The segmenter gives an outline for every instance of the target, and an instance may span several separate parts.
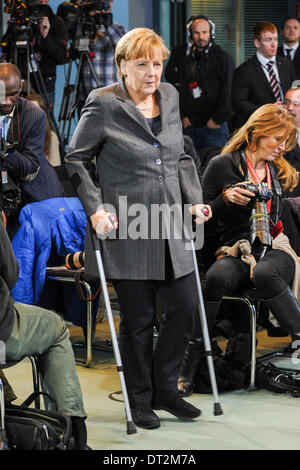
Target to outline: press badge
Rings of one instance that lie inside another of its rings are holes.
[[[202,94],[202,90],[198,87],[200,86],[198,86],[192,90],[193,96],[195,99],[200,98],[201,94]]]
[[[3,171],[1,172],[2,174],[2,184],[4,184],[8,183],[8,176],[7,171]]]

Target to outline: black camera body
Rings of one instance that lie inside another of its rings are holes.
[[[250,204],[252,208],[250,220],[250,242],[254,252],[259,253],[263,247],[267,247],[272,245],[272,237],[270,233],[269,219],[270,219],[267,207],[267,203],[273,196],[273,191],[268,187],[267,183],[263,183],[255,184],[250,182],[246,184],[236,184],[231,187],[240,187],[246,189],[254,194],[254,195]]]
[[[266,202],[273,197],[273,191],[268,187],[266,183],[260,183],[257,185],[253,183],[249,182],[251,183],[243,184],[239,184],[232,186],[235,187],[241,187],[253,193],[254,193],[253,199],[261,202]]]

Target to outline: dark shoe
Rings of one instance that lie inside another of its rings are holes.
[[[194,385],[194,381],[196,373],[202,358],[205,357],[203,344],[203,340],[199,338],[199,341],[190,341],[190,342],[185,352],[181,370],[180,378],[179,378],[177,387],[180,394],[185,397],[189,396],[193,393]]]
[[[133,420],[136,425],[136,426],[147,429],[155,429],[160,427],[160,420],[156,414],[154,412],[150,406],[142,405],[138,405],[133,409],[131,411]]]
[[[185,352],[184,359],[182,366],[180,377],[177,384],[177,388],[181,396],[186,397],[190,396],[194,391],[195,381],[197,370],[203,366],[203,362],[204,360],[206,365],[206,357],[203,338],[198,340],[190,342],[188,347]],[[212,340],[211,344],[212,356],[219,356],[223,353],[216,341]]]
[[[163,410],[168,412],[172,414],[178,418],[184,420],[193,419],[199,417],[202,411],[191,404],[182,399],[178,392],[172,392],[168,393],[166,392],[164,393],[155,393],[153,400],[153,409],[158,410]]]

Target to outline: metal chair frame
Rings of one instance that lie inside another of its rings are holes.
[[[15,361],[8,361],[4,364],[0,364],[0,369],[3,370],[7,369],[16,365],[26,358],[29,358],[31,363],[33,380],[33,389],[36,394],[37,394],[34,403],[35,401],[35,407],[39,409],[40,409],[40,397],[38,394],[40,391],[40,380],[38,368],[38,363],[37,365],[38,360],[37,357],[33,356],[25,356],[25,357],[19,360]]]
[[[257,314],[259,309],[260,301],[255,295],[255,291],[254,288],[250,295],[246,293],[241,293],[241,295],[236,294],[223,296],[222,300],[237,301],[244,303],[247,307],[249,311],[250,321],[251,345],[251,355],[250,378],[250,383],[248,388],[249,392],[255,389],[255,380],[256,358],[256,332]],[[249,298],[253,296],[256,298]],[[254,305],[257,304],[257,306]]]

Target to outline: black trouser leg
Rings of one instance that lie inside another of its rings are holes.
[[[190,337],[192,329],[192,321],[197,306],[196,285],[194,273],[181,278],[164,281],[115,281],[114,286],[118,295],[120,305],[121,317],[119,332],[120,349],[130,404],[132,408],[139,404],[150,405],[154,389],[175,391],[185,348]],[[153,329],[155,321],[156,307],[156,291],[160,298],[163,312],[155,351],[153,353]]]

